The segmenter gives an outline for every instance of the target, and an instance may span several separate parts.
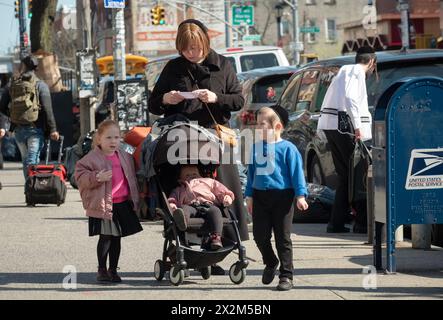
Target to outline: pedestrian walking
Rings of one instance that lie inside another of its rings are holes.
[[[14,76],[0,99],[0,112],[4,114],[10,118],[11,126],[9,130],[13,132],[20,152],[23,164],[23,173],[26,180],[28,174],[27,169],[29,165],[38,164],[40,159],[40,153],[44,145],[45,137],[50,136],[51,139],[57,141],[59,137],[53,112],[50,92],[48,85],[36,77],[35,72],[38,65],[37,60],[31,56],[27,56],[21,61],[20,72],[18,76]],[[6,134],[6,119],[0,117],[0,139]]]
[[[281,138],[281,134],[288,122],[288,113],[283,107],[276,106],[260,108],[257,115],[257,128],[262,132],[261,140],[254,144],[248,169],[248,176],[245,194],[249,212],[252,213],[253,231],[254,239],[262,255],[265,266],[262,277],[262,282],[266,285],[271,283],[275,277],[278,265],[280,264],[280,279],[277,289],[283,291],[292,289],[293,283],[293,259],[291,234],[293,215],[293,207],[294,199],[299,210],[308,210],[308,205],[306,201],[307,189],[303,171],[303,165],[301,156],[295,145],[288,141]],[[273,251],[271,243],[272,232],[274,235],[278,258]]]
[[[240,110],[244,103],[244,98],[234,69],[228,59],[216,53],[210,46],[210,41],[207,27],[199,21],[194,19],[188,19],[179,24],[176,41],[176,48],[180,56],[168,62],[164,68],[154,88],[149,100],[149,111],[154,114],[168,116],[180,114],[206,128],[211,128],[216,123],[227,127],[232,112]],[[237,165],[231,161],[228,163],[222,163],[217,170],[217,180],[222,183],[236,195],[233,203],[230,208],[239,221],[239,229],[241,240],[249,240],[247,225],[247,213],[244,203]],[[224,270],[218,266],[211,269],[213,274],[224,274]],[[232,148],[226,144],[225,151],[232,155],[234,153]],[[187,93],[192,92],[196,97],[185,98],[183,92]],[[234,231],[227,228],[225,235]]]
[[[318,130],[323,130],[331,150],[333,161],[338,177],[338,184],[331,216],[327,228],[328,233],[338,233],[351,231],[345,225],[346,217],[351,210],[348,196],[350,164],[350,159],[354,151],[356,140],[366,141],[372,139],[371,128],[371,115],[368,109],[367,93],[365,79],[376,70],[376,54],[372,47],[365,46],[358,49],[355,59],[355,64],[342,66],[332,81],[326,93],[321,109],[321,114],[318,124]],[[355,223],[353,229],[354,233],[367,233],[367,206],[366,199],[353,202],[352,207],[356,213]]]
[[[100,235],[97,247],[98,268],[97,281],[122,282],[117,272],[121,248],[121,237],[130,236],[143,230],[135,213],[139,204],[139,193],[137,188],[134,161],[132,156],[119,148],[120,144],[120,130],[118,124],[112,120],[106,120],[99,125],[95,138],[95,148],[76,163],[75,176],[86,213],[89,218],[89,236]],[[107,268],[107,261],[109,255],[109,268]]]

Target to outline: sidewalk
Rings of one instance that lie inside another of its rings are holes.
[[[163,243],[161,222],[142,222],[144,231],[134,236],[122,239],[122,253],[120,261],[120,270],[124,283],[116,285],[100,285],[95,282],[96,264],[95,252],[98,238],[87,237],[87,219],[84,215],[78,191],[70,188],[65,204],[59,207],[38,205],[34,208],[27,208],[24,203],[23,186],[24,182],[19,163],[5,163],[5,170],[0,170],[0,180],[4,186],[0,193],[0,232],[1,236],[0,257],[0,299],[203,299],[234,300],[277,299],[443,299],[443,249],[435,247],[428,251],[413,250],[410,243],[401,243],[397,252],[397,275],[378,274],[376,278],[377,289],[366,290],[362,284],[375,285],[363,272],[364,267],[372,264],[372,246],[365,244],[366,236],[350,234],[327,234],[325,224],[295,224],[293,228],[295,280],[295,289],[288,292],[276,292],[277,278],[270,287],[261,284],[262,265],[260,255],[252,240],[244,242],[250,262],[245,282],[240,285],[231,284],[228,276],[214,276],[204,281],[199,274],[193,271],[181,286],[173,287],[167,279],[157,283],[153,276],[154,261],[161,257]],[[65,275],[62,270],[67,266],[73,266],[77,272],[77,290],[65,290],[62,285]],[[227,270],[236,260],[236,254],[231,254],[220,264]]]

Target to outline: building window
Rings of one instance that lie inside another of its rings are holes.
[[[316,41],[316,33],[307,33],[307,42],[310,43],[315,43]],[[306,26],[309,27],[314,27],[316,26],[316,22],[315,19],[308,19],[306,22]]]
[[[336,3],[336,1],[334,0],[324,0],[324,4],[331,5],[335,5]]]
[[[337,40],[336,19],[327,19],[325,20],[326,34],[326,41],[329,42],[333,42]]]
[[[315,5],[316,4],[316,0],[306,0],[306,5]]]

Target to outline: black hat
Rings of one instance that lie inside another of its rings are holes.
[[[25,65],[28,70],[35,70],[37,68],[38,64],[38,62],[36,58],[30,55],[27,56],[20,61]]]
[[[277,114],[283,126],[284,127],[286,127],[288,125],[289,121],[289,115],[287,110],[279,105],[276,104],[269,107],[271,109]]]
[[[194,24],[198,26],[203,30],[206,35],[208,35],[208,29],[201,21],[194,19],[187,19],[180,23],[179,28],[184,24],[190,23]]]

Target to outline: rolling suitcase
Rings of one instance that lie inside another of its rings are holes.
[[[28,168],[28,177],[26,181],[25,190],[26,201],[27,205],[35,206],[35,204],[55,204],[59,206],[65,202],[67,190],[66,181],[67,176],[66,169],[61,163],[63,143],[63,136],[60,136],[60,146],[57,163],[49,163],[50,151],[50,140],[47,141],[46,159],[45,164],[31,165]]]

